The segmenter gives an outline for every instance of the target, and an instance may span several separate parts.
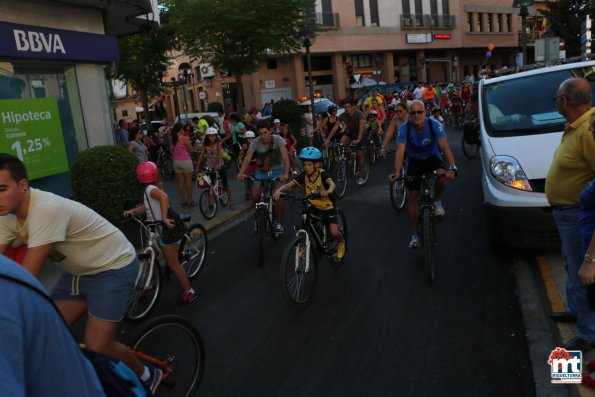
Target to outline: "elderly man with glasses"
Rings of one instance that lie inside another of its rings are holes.
[[[453,154],[449,146],[446,133],[441,123],[427,117],[423,101],[415,100],[411,104],[409,111],[409,120],[399,127],[397,139],[397,150],[395,158],[395,173],[390,175],[389,180],[394,181],[399,177],[404,163],[405,153],[407,158],[406,168],[408,176],[418,176],[431,173],[435,171],[442,174],[446,173],[446,178],[437,179],[435,183],[435,215],[441,217],[445,216],[445,211],[441,202],[441,198],[447,183],[447,179],[454,179],[457,171]],[[409,193],[409,202],[408,206],[411,224],[412,236],[409,244],[409,248],[417,248],[421,245],[418,234],[420,191],[419,182],[406,182]],[[448,170],[446,170],[443,162],[445,158],[448,165]]]

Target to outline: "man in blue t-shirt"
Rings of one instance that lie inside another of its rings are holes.
[[[397,150],[395,158],[395,173],[389,176],[391,181],[396,180],[400,174],[406,153],[407,162],[406,168],[408,176],[418,176],[435,172],[445,174],[447,179],[452,179],[456,176],[457,170],[452,152],[449,146],[446,133],[441,123],[427,117],[424,104],[421,100],[413,100],[409,110],[409,121],[400,125],[397,140]],[[406,182],[409,193],[409,211],[412,231],[412,235],[409,245],[410,249],[420,247],[418,233],[420,192],[420,182]],[[441,217],[445,216],[445,211],[441,203],[441,197],[448,182],[444,177],[435,181],[435,201],[434,205],[435,215]],[[443,153],[448,166],[446,171],[443,161]]]
[[[0,254],[0,288],[2,292],[2,304],[0,308],[0,370],[2,377],[0,384],[0,396],[27,396],[100,397],[105,395],[93,366],[83,355],[77,343],[69,331],[60,315],[43,296],[29,288],[34,288],[46,295],[43,286],[25,269]],[[7,280],[6,276],[17,280]]]

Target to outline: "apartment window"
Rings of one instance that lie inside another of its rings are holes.
[[[506,14],[507,22],[507,32],[512,32],[512,14]]]
[[[469,12],[467,14],[467,28],[468,32],[473,32],[474,30],[474,24],[473,17],[473,13]]]
[[[355,8],[356,22],[356,26],[365,26],[364,11],[363,0],[355,0]]]
[[[442,11],[443,15],[448,15],[450,14],[449,7],[449,0],[442,0]]]
[[[437,15],[438,13],[438,11],[437,0],[430,0],[430,11],[432,15]]]
[[[410,1],[408,0],[402,0],[402,13],[405,15],[409,15],[411,14]]]
[[[422,4],[422,0],[415,0],[415,13],[418,14],[423,14]]]
[[[369,55],[352,55],[351,58],[351,62],[353,67],[364,68],[372,66],[371,56]]]
[[[503,15],[501,14],[497,14],[497,31],[499,32],[503,32]]]
[[[370,13],[371,25],[374,26],[379,26],[379,20],[378,1],[376,0],[370,0],[369,3],[370,9]]]
[[[477,16],[477,31],[480,32],[484,32],[483,13],[478,13]]]
[[[490,32],[494,32],[493,19],[493,14],[489,13],[487,15],[487,19],[488,31]]]
[[[332,11],[332,7],[331,0],[322,0],[321,3],[322,12],[325,13],[331,13]]]
[[[267,69],[277,69],[277,60],[272,58],[268,58],[270,59],[267,59]]]

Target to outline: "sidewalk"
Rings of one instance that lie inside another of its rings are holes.
[[[535,260],[537,268],[536,270],[542,284],[544,295],[544,301],[546,312],[545,314],[549,320],[549,312],[553,312],[564,311],[566,306],[566,299],[565,288],[567,277],[562,256],[554,251],[536,257]],[[553,324],[554,338],[556,345],[561,347],[563,343],[568,341],[574,337],[577,331],[576,324],[557,322],[550,320]],[[585,397],[595,397],[595,390],[579,385],[571,385],[570,388],[571,395]],[[586,362],[595,361],[595,350],[591,350],[583,355],[582,365],[584,374]],[[543,356],[543,362],[546,363],[547,358]]]
[[[251,200],[245,200],[244,191],[244,183],[236,181],[237,170],[233,165],[226,171],[229,185],[231,188],[234,206],[234,210],[230,210],[229,205],[225,207],[218,205],[217,213],[213,219],[208,220],[202,216],[198,205],[195,207],[182,207],[180,197],[178,191],[176,178],[170,181],[163,180],[164,188],[169,197],[171,206],[175,211],[181,214],[186,214],[191,216],[191,220],[188,224],[198,223],[202,224],[208,232],[208,238],[213,238],[213,233],[217,233],[220,227],[233,221],[248,213],[254,208]],[[50,264],[49,266],[45,266],[40,278],[43,285],[49,290],[54,286],[62,272],[59,267]],[[193,200],[198,203],[203,189],[198,189],[194,180],[193,182]]]

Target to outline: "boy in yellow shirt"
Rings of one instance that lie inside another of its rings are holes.
[[[342,260],[345,254],[345,241],[337,223],[337,210],[329,195],[335,190],[336,186],[329,173],[321,168],[322,154],[319,149],[312,147],[305,147],[300,153],[299,157],[303,164],[304,172],[297,176],[292,180],[278,188],[274,194],[274,199],[279,200],[281,193],[289,190],[294,186],[304,186],[306,195],[319,194],[319,198],[308,199],[312,205],[310,211],[321,218],[324,224],[328,226],[330,234],[338,240],[337,253],[337,259]]]

